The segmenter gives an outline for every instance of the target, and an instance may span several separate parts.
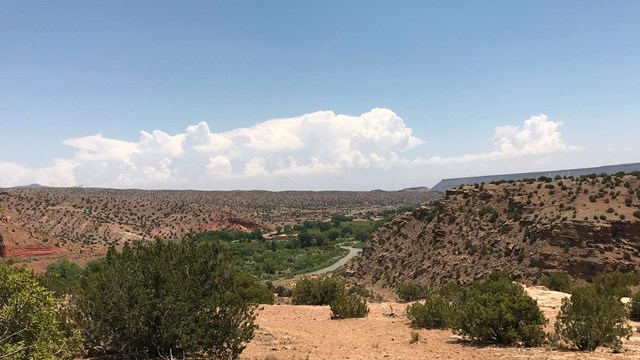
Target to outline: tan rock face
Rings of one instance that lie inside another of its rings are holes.
[[[521,282],[535,283],[545,271],[564,271],[578,279],[588,280],[599,271],[640,271],[640,219],[636,216],[640,206],[640,181],[636,175],[619,176],[553,180],[545,182],[525,181],[477,186],[466,186],[449,192],[446,197],[418,210],[397,216],[379,229],[362,253],[348,264],[348,271],[355,279],[373,284],[377,287],[391,289],[403,282],[418,282],[433,288],[451,281],[469,282],[484,277],[495,269],[508,270]]]

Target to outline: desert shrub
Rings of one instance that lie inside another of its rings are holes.
[[[591,285],[574,289],[572,296],[562,300],[562,305],[555,324],[556,333],[580,350],[594,351],[598,346],[603,346],[618,349],[621,345],[621,338],[630,336],[631,330],[626,323],[626,311],[624,305],[613,295],[604,293],[596,286]]]
[[[551,290],[563,292],[570,293],[573,285],[572,282],[572,278],[568,274],[561,272],[552,272],[547,275],[544,275],[541,279],[540,283],[544,286]]]
[[[238,293],[242,299],[251,303],[262,304],[274,304],[274,299],[273,292],[264,284],[260,282],[250,274],[242,272],[237,272],[234,280],[237,288]]]
[[[414,330],[415,331],[411,331],[410,335],[410,339],[409,344],[412,344],[418,342],[420,339],[420,334],[419,332]]]
[[[396,294],[400,300],[405,302],[418,300],[423,299],[428,295],[428,291],[426,287],[422,285],[414,283],[405,283],[398,286],[396,290]]]
[[[367,300],[357,295],[352,294],[350,295],[342,295],[337,297],[330,305],[332,319],[361,318],[366,317],[369,311],[368,307]]]
[[[342,281],[329,277],[322,278],[305,278],[297,282],[297,283],[292,292],[292,303],[296,305],[329,305],[334,302],[337,298],[345,294],[345,285]]]
[[[633,214],[634,217],[639,218],[640,218],[640,211],[635,211]],[[639,190],[638,197],[640,197],[640,192]]]
[[[407,307],[406,312],[407,317],[411,322],[411,324],[415,327],[430,329],[440,328],[439,329],[447,328],[449,323],[449,319],[452,313],[451,305],[441,296],[436,294],[431,294],[425,298],[424,303],[417,302]]]
[[[448,283],[439,288],[435,293],[440,296],[446,301],[454,307],[461,305],[464,298],[465,287],[455,282],[448,282]]]
[[[371,294],[364,286],[360,285],[355,285],[348,289],[348,294],[354,294],[364,298],[370,298]]]
[[[266,285],[269,290],[273,293],[276,293],[278,297],[291,297],[292,295],[292,291],[284,286],[280,285],[274,287],[273,283],[267,281]]]
[[[71,359],[81,351],[81,340],[78,332],[72,329],[57,312],[60,304],[51,292],[45,290],[38,282],[30,269],[23,267],[13,267],[8,263],[0,261],[0,359],[17,360]]]
[[[629,306],[630,306],[629,311],[629,318],[632,320],[636,321],[640,321],[640,291],[638,291],[632,298],[630,303]]]
[[[599,272],[592,280],[592,284],[596,286],[599,291],[613,296],[619,299],[623,297],[628,297],[632,295],[632,290],[628,287],[638,285],[640,282],[640,277],[634,273],[624,273],[617,271],[612,272]]]
[[[455,332],[464,335],[481,342],[490,342],[508,345],[521,342],[526,346],[539,345],[544,339],[543,327],[547,321],[537,305],[536,301],[527,295],[521,286],[512,282],[508,274],[501,272],[493,272],[486,281],[476,282],[471,285],[465,290],[461,305],[456,309],[455,314],[452,318],[452,326]]]
[[[72,294],[79,284],[80,280],[85,276],[85,271],[78,265],[66,259],[62,259],[52,264],[48,265],[44,274],[37,277],[40,284],[48,290],[53,291],[56,296],[61,297],[66,294]]]
[[[157,241],[150,244],[135,243],[119,252],[112,248],[108,251],[103,269],[87,276],[73,302],[78,311],[76,317],[83,331],[89,355],[111,355],[133,357],[191,356],[236,359],[253,335],[255,299],[246,299],[242,296],[253,296],[252,292],[242,294],[248,281],[216,246],[206,244],[198,245],[194,240],[185,240],[180,243],[174,243]]]

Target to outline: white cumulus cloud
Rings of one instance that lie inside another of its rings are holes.
[[[206,121],[189,126],[181,133],[169,134],[160,130],[141,131],[138,141],[129,141],[107,138],[99,134],[65,140],[63,144],[75,149],[74,155],[68,159],[56,160],[54,166],[35,169],[9,162],[0,161],[0,186],[13,186],[35,182],[52,186],[69,186],[76,185],[110,187],[227,189],[240,188],[301,189],[325,188],[352,189],[364,186],[385,187],[385,183],[399,184],[404,181],[427,181],[447,176],[437,172],[452,165],[494,162],[520,157],[543,156],[577,149],[564,143],[559,130],[561,123],[549,120],[546,114],[532,117],[519,126],[502,126],[494,129],[494,150],[458,156],[409,157],[424,140],[417,138],[403,120],[390,109],[376,108],[359,116],[336,114],[330,111],[321,111],[290,118],[269,120],[250,127],[233,129],[229,131],[215,131]],[[380,186],[370,185],[380,181]]]
[[[542,115],[532,117],[525,121],[521,128],[514,126],[501,126],[496,128],[494,132],[494,150],[489,152],[461,155],[463,156],[445,157],[435,156],[428,158],[418,158],[412,161],[415,164],[426,164],[431,165],[454,164],[485,161],[499,160],[521,156],[550,154],[560,152],[578,150],[578,147],[568,145],[563,142],[559,128],[562,123],[549,120],[547,115],[541,114]]]

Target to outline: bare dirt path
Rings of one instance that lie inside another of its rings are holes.
[[[315,276],[324,274],[335,270],[346,264],[348,261],[362,251],[362,249],[350,247],[351,246],[339,246],[343,249],[349,250],[349,253],[342,258],[341,258],[335,263],[329,266],[315,271],[297,275],[295,278],[299,278],[307,276]]]

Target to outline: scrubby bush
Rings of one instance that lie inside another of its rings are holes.
[[[624,273],[617,271],[612,272],[599,272],[592,280],[592,284],[596,286],[598,291],[611,295],[619,299],[623,297],[628,297],[632,295],[632,292],[629,286],[634,286],[640,284],[640,277],[634,273]]]
[[[428,295],[428,291],[426,287],[422,285],[414,283],[404,283],[399,285],[396,290],[396,294],[400,300],[405,302],[418,300],[423,299]]]
[[[341,281],[331,277],[326,277],[322,278],[305,278],[297,282],[297,283],[292,292],[292,303],[296,305],[329,305],[334,302],[337,298],[345,294],[345,284]]]
[[[245,288],[249,282],[231,263],[227,255],[221,252],[214,246],[206,244],[199,245],[190,239],[179,243],[156,242],[149,244],[136,243],[131,246],[125,246],[121,252],[110,248],[102,269],[88,276],[83,282],[79,292],[72,300],[77,310],[77,318],[88,346],[89,355],[112,355],[132,357],[159,357],[166,356],[236,359],[253,335],[254,323],[255,294]]]
[[[330,305],[332,319],[361,318],[366,317],[369,311],[368,307],[367,300],[354,294],[349,295],[342,295],[336,298]]]
[[[460,306],[464,298],[465,287],[455,282],[449,282],[438,289],[435,293],[442,297],[446,301],[454,307]]]
[[[621,345],[621,337],[630,337],[631,329],[626,323],[626,311],[623,304],[614,295],[603,293],[597,286],[591,285],[574,289],[572,296],[562,300],[562,305],[555,324],[556,333],[580,350],[594,351],[598,346],[603,346],[618,349]]]
[[[251,303],[262,304],[274,304],[274,299],[273,292],[264,284],[257,281],[255,277],[247,273],[241,272],[237,272],[234,280],[239,294],[242,299]]]
[[[31,270],[25,267],[13,267],[8,263],[0,261],[0,359],[12,360],[71,359],[81,351],[81,340],[78,332],[71,328],[57,312],[60,304],[51,292],[45,290],[37,281]]]
[[[482,342],[490,342],[508,345],[520,342],[527,346],[539,345],[544,339],[543,327],[547,321],[537,305],[536,301],[527,295],[521,286],[512,282],[509,275],[503,272],[493,272],[486,281],[476,282],[471,285],[465,290],[461,305],[456,310],[452,320],[452,326],[455,332]]]
[[[452,310],[451,306],[442,296],[435,294],[431,294],[425,298],[424,303],[417,302],[407,307],[406,312],[407,317],[411,322],[414,327],[430,329],[440,329],[447,328],[452,314]]]
[[[544,286],[551,290],[563,292],[567,293],[571,293],[572,285],[572,278],[568,274],[561,272],[552,272],[547,275],[544,275],[541,279],[540,283]]]
[[[44,274],[38,276],[38,282],[48,290],[52,291],[59,297],[72,293],[79,284],[80,280],[85,276],[85,271],[78,265],[66,259],[62,259],[48,266]]]
[[[629,318],[632,320],[636,321],[640,321],[640,291],[639,291],[633,296],[629,305]]]

